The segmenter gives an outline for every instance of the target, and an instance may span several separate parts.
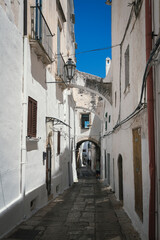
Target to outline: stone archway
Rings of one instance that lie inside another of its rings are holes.
[[[84,89],[90,92],[97,94],[101,97],[106,100],[111,104],[112,104],[112,83],[110,82],[105,82],[104,79],[94,75],[82,72],[81,72],[77,70],[74,79],[71,81],[70,86],[71,88],[75,88]]]
[[[77,169],[80,168],[81,168],[82,158],[81,160],[82,154],[80,157],[80,147],[84,142],[88,142],[92,143],[92,149],[91,151],[95,154],[90,156],[92,156],[90,160],[91,160],[90,167],[92,171],[94,171],[96,160],[99,158],[100,161],[100,153],[101,155],[100,147],[100,143],[96,140],[89,137],[87,138],[88,137],[84,138],[77,142],[76,147],[76,165]]]

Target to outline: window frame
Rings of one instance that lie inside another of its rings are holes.
[[[27,132],[27,136],[30,137],[36,137],[37,133],[37,101],[30,97],[28,97],[28,117]]]
[[[130,50],[129,45],[128,45],[125,52],[124,56],[125,60],[125,91],[130,85],[130,75],[129,77],[130,73]]]
[[[90,125],[90,113],[82,113],[81,116],[81,129],[89,129],[89,125],[88,127],[85,127],[85,122],[87,121],[83,121],[83,117],[84,115],[88,115],[88,121]]]

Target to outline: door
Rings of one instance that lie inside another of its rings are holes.
[[[71,186],[71,180],[70,167],[70,162],[68,162],[68,185]]]
[[[106,154],[106,150],[104,150],[105,162],[105,180],[107,177],[107,163]]]
[[[135,202],[135,210],[138,215],[142,221],[143,219],[143,198],[142,181],[142,167],[141,150],[141,128],[135,128],[137,129],[133,129],[132,134],[133,132],[133,156],[134,174],[134,178]]]
[[[107,172],[108,183],[110,186],[110,154],[108,152],[107,156],[108,164],[108,174]]]
[[[42,41],[42,13],[41,15],[42,9],[42,0],[36,0],[36,34],[35,32],[36,36],[36,39]]]
[[[49,143],[47,146],[47,151],[46,149],[47,154],[46,163],[46,188],[47,186],[48,195],[52,194],[51,193],[51,147]]]
[[[118,158],[118,168],[119,182],[119,200],[122,201],[123,201],[123,162],[121,154],[120,154]]]

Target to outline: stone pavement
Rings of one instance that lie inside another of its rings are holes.
[[[109,192],[100,180],[95,179],[95,176],[86,168],[81,168],[79,176],[79,182],[74,184],[73,186],[57,198],[53,200],[45,207],[40,210],[32,217],[20,225],[8,236],[3,239],[8,240],[77,240],[140,240],[139,236],[132,226],[131,222],[122,208],[121,204],[116,201],[113,193]]]

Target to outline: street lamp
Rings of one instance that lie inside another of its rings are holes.
[[[64,66],[66,76],[69,81],[67,82],[70,82],[72,78],[73,78],[75,73],[76,65],[70,57]]]
[[[72,78],[73,78],[75,73],[76,65],[70,57],[67,62],[63,65],[63,73],[61,74],[57,74],[57,76],[59,76],[61,80],[62,81],[58,81],[52,82],[54,81],[48,82],[46,82],[47,84],[52,83],[62,83],[66,84],[68,82],[69,84]],[[67,77],[68,81],[65,81],[65,76]]]

